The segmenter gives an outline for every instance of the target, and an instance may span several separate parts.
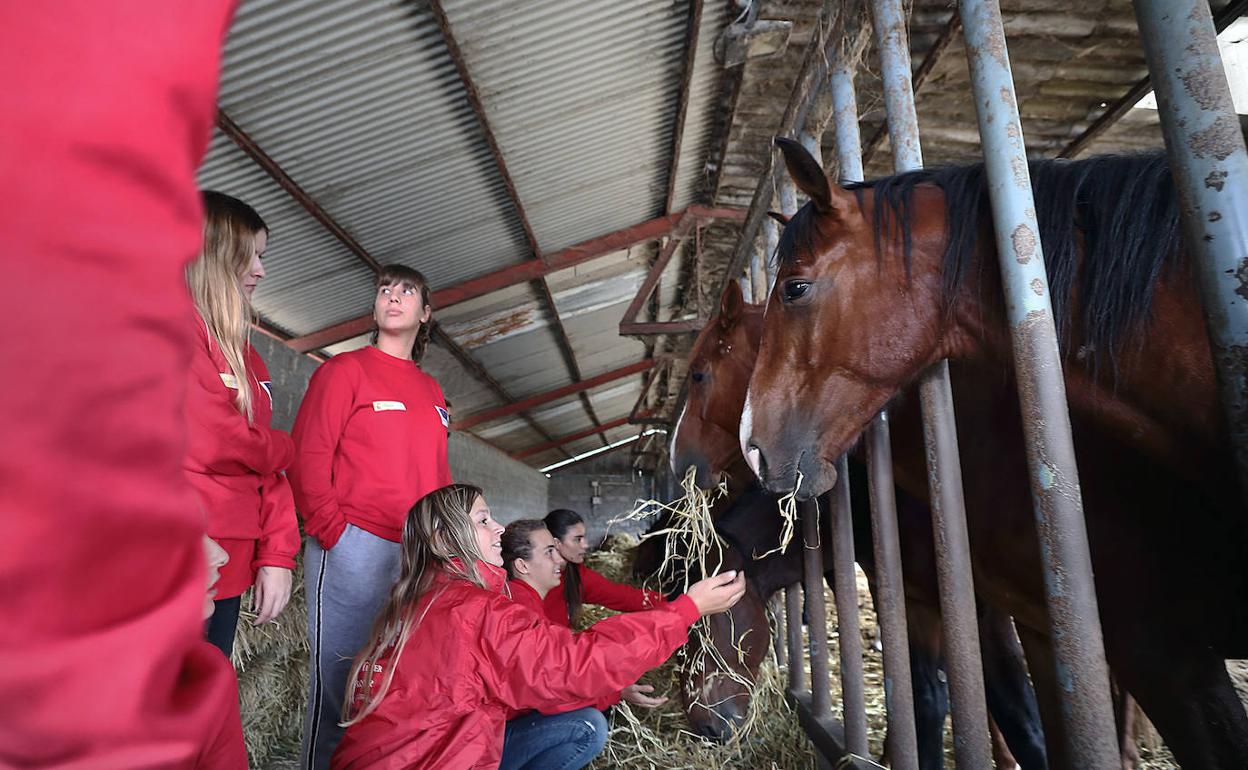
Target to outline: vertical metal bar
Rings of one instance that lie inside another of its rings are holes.
[[[827,610],[824,589],[824,572],[820,524],[820,512],[817,499],[802,503],[801,512],[803,532],[803,571],[809,634],[809,650],[811,669],[812,710],[816,717],[822,718],[830,715],[830,700],[828,656]]]
[[[922,377],[920,387],[929,485],[946,662],[953,718],[955,761],[960,770],[991,770],[992,758],[969,546],[967,537],[961,471],[947,362],[942,361]],[[872,6],[894,170],[900,174],[923,166],[905,15],[900,0],[875,0]]]
[[[917,770],[917,740],[908,644],[908,635],[893,478],[890,435],[887,412],[880,412],[871,422],[866,439],[868,458],[875,564],[876,610],[883,643],[885,696],[894,770]]]
[[[988,725],[977,611],[973,580],[951,385],[947,361],[942,360],[922,377],[920,391],[927,459],[930,503],[932,515],[945,657],[952,708],[955,762],[958,769],[981,768],[991,770],[993,763]]]
[[[862,649],[858,612],[857,580],[854,568],[855,555],[848,466],[844,455],[837,462],[838,484],[834,487],[830,524],[833,552],[833,586],[837,617],[841,685],[842,691],[842,720],[844,725],[847,750],[860,756],[868,756],[867,726],[866,722]]]
[[[1238,470],[1241,497],[1248,503],[1248,156],[1218,48],[1216,31],[1207,0],[1135,0],[1136,14],[1156,94],[1160,119],[1179,196],[1188,249],[1195,261],[1202,300],[1228,428]]]
[[[799,141],[807,152],[818,162],[821,167],[824,165],[820,137],[808,129],[800,131],[798,138]]]
[[[1119,763],[1108,678],[1060,358],[1021,125],[997,0],[959,0],[991,202],[1008,321],[1010,326],[1035,511],[1059,684],[1071,761],[1075,767],[1117,767]]]
[[[747,265],[746,269],[737,279],[738,285],[742,293],[744,299],[749,302],[753,292],[751,276]]]
[[[765,247],[764,263],[765,271],[765,288],[764,297],[769,296],[771,289],[774,284],[776,270],[775,261],[775,255],[778,247],[780,230],[779,225],[774,219],[768,217],[765,221],[763,227]]]
[[[844,724],[847,750],[860,756],[868,756],[862,649],[858,612],[853,526],[848,466],[846,456],[837,460],[837,484],[834,488],[831,516],[831,533],[833,544],[834,595],[837,613],[842,699],[842,720]],[[842,44],[833,60],[829,85],[833,106],[833,121],[839,172],[842,182],[863,180],[858,114],[854,86],[854,69]]]
[[[786,632],[789,664],[788,677],[788,690],[793,693],[801,692],[806,685],[802,663],[803,659],[802,650],[802,589],[799,583],[785,589],[785,602]]]
[[[772,631],[772,643],[777,665],[782,667],[787,665],[788,660],[786,643],[785,620],[783,613],[783,600],[780,594],[776,594],[769,601],[769,609],[775,621]]]
[[[746,295],[747,301],[756,304],[765,302],[767,297],[767,278],[764,265],[768,257],[766,253],[759,253],[767,247],[764,239],[759,239],[750,255],[749,272],[751,287],[751,292]],[[774,227],[775,221],[769,220]]]

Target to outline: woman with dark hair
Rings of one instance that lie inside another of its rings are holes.
[[[376,329],[370,346],[334,356],[313,374],[293,430],[296,453],[290,472],[295,500],[309,537],[304,551],[310,650],[310,687],[300,766],[308,770],[324,770],[343,731],[338,725],[352,659],[368,639],[368,629],[399,574],[401,537],[406,515],[416,501],[451,482],[447,456],[448,413],[440,384],[420,367],[430,336],[431,311],[427,281],[417,270],[401,265],[388,265],[377,276],[373,312]]]
[[[585,520],[576,512],[569,509],[551,510],[545,518],[546,527],[554,537],[560,555],[567,564],[563,570],[560,590],[548,592],[544,600],[545,615],[553,622],[570,627],[574,625],[584,603],[591,603],[624,612],[633,612],[652,609],[665,603],[663,596],[659,593],[612,581],[583,564],[587,550]]]

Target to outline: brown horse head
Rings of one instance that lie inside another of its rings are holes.
[[[760,596],[754,580],[747,580],[747,590],[741,600],[728,611],[707,617],[705,633],[691,632],[686,648],[688,665],[684,673],[684,685],[679,689],[689,725],[698,735],[726,742],[747,718],[750,701],[750,692],[771,642],[771,629],[766,612],[765,600]],[[727,549],[723,569],[744,569],[746,565],[736,549]]]
[[[786,225],[777,255],[778,268],[740,426],[741,450],[764,485],[776,493],[793,490],[801,473],[800,499],[807,499],[828,490],[835,482],[834,460],[854,442],[867,423],[904,384],[948,352],[948,318],[941,311],[940,243],[928,244],[929,232],[942,233],[944,210],[940,193],[915,190],[915,204],[905,237],[915,239],[912,259],[903,259],[895,238],[877,240],[871,225],[871,190],[848,191],[832,183],[797,141],[777,140],[794,181],[811,200]]]
[[[696,470],[695,481],[700,488],[709,489],[726,476],[730,481],[750,479],[751,474],[741,453],[738,432],[746,391],[753,368],[762,326],[763,306],[746,303],[737,282],[730,282],[721,299],[719,312],[700,333],[691,350],[687,401],[674,430],[670,454],[674,473],[681,475],[692,465]]]

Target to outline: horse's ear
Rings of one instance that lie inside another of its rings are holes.
[[[790,220],[790,217],[783,214],[784,213],[773,211],[768,211],[767,216],[778,223],[782,226],[787,226]]]
[[[740,285],[735,281],[730,281],[721,298],[719,317],[719,324],[725,331],[733,327],[740,317],[745,302]]]
[[[800,142],[783,137],[776,137],[774,141],[783,154],[788,172],[799,189],[809,197],[818,212],[828,213],[834,210],[832,191],[827,177],[819,163],[807,152]]]

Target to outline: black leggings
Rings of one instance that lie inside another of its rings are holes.
[[[231,657],[232,651],[241,605],[241,596],[214,601],[215,609],[213,614],[206,625],[206,639],[221,650],[227,658]]]

